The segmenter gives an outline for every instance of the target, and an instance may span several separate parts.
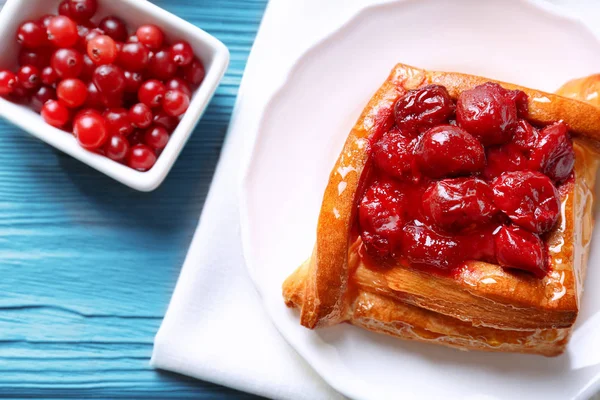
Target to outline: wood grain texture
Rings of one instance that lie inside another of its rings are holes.
[[[168,373],[156,372],[149,367],[153,339],[163,316],[198,220],[220,151],[246,61],[266,4],[266,0],[152,0],[157,4],[217,36],[231,50],[231,65],[217,93],[169,176],[159,189],[150,194],[135,192],[0,120],[0,356],[0,397],[91,398],[252,398],[238,392]]]

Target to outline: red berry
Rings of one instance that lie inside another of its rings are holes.
[[[140,88],[143,83],[143,74],[136,72],[124,71],[125,81],[125,92],[137,94]],[[136,100],[137,102],[137,97]]]
[[[107,109],[103,114],[109,134],[119,134],[123,136],[126,136],[132,133],[134,128],[129,118],[127,110],[122,108],[118,108],[114,109]]]
[[[136,34],[132,34],[134,35],[129,36],[127,40],[126,39],[126,43],[139,43],[139,39]]]
[[[484,178],[490,180],[499,176],[505,172],[520,171],[528,169],[528,162],[527,158],[515,144],[511,143],[500,146],[490,147],[486,149],[486,154],[487,164],[484,169],[483,174]]]
[[[124,103],[124,99],[122,91],[117,93],[109,94],[102,94],[102,99],[103,105],[107,108],[119,108],[123,107]]]
[[[33,50],[24,48],[22,48],[19,53],[19,66],[32,65],[41,70],[50,64],[52,53],[48,48],[42,48]]]
[[[46,85],[50,86],[55,84],[58,80],[58,76],[54,69],[49,66],[44,68],[41,72],[41,79],[43,84]]]
[[[541,239],[535,234],[521,228],[514,226],[505,226],[500,229],[495,236],[496,257],[500,265],[504,267],[520,269],[531,272],[538,278],[542,278],[548,273],[548,266],[545,248]]]
[[[63,0],[60,4],[58,9],[59,15],[70,17],[70,7],[69,0]]]
[[[118,54],[116,42],[110,37],[106,35],[100,35],[95,37],[87,42],[87,54],[96,65],[112,64],[116,59]]]
[[[41,75],[39,71],[36,67],[29,65],[20,68],[17,74],[17,78],[20,84],[23,88],[31,90],[39,88],[42,84]]]
[[[196,58],[188,65],[182,68],[182,75],[185,80],[193,85],[197,85],[201,84],[205,77],[205,69],[203,63],[198,59]]]
[[[170,53],[173,61],[176,65],[180,66],[184,66],[189,65],[193,61],[194,57],[194,53],[192,48],[188,42],[182,41],[178,41],[172,45]]]
[[[436,232],[427,226],[421,226],[411,223],[405,226],[403,230],[402,243],[402,254],[412,265],[421,266],[428,266],[443,269],[448,269],[459,265],[465,260],[460,248],[460,244],[455,237],[446,236]]]
[[[179,123],[179,119],[177,117],[173,117],[168,115],[161,109],[154,117],[153,122],[157,125],[164,127],[167,131],[171,132],[175,130]]]
[[[192,96],[192,92],[190,86],[187,82],[180,78],[175,77],[177,78],[173,78],[166,82],[165,86],[167,91],[170,90],[177,90],[181,91],[191,98]]]
[[[96,12],[98,7],[97,0],[69,0],[69,17],[78,22],[85,22],[89,20],[93,17]]]
[[[143,144],[137,144],[131,148],[128,154],[127,159],[127,165],[132,168],[141,171],[146,171],[152,168],[156,161],[156,156],[153,150],[149,147]]]
[[[166,91],[164,85],[158,80],[153,79],[147,81],[143,83],[139,90],[138,94],[138,98],[140,102],[145,104],[150,107],[153,108],[160,106]]]
[[[58,49],[53,55],[51,61],[51,65],[59,77],[63,79],[72,78],[78,78],[82,72],[84,65],[83,56],[78,52],[71,49]]]
[[[99,36],[105,35],[104,31],[98,28],[94,28],[90,30],[89,31],[85,37],[85,49],[84,53],[87,52],[87,42],[88,42]]]
[[[173,117],[177,117],[185,113],[189,107],[190,101],[189,97],[184,93],[178,90],[170,90],[166,92],[162,101],[162,106],[165,113]]]
[[[414,135],[438,125],[446,123],[453,113],[455,108],[451,98],[445,87],[438,85],[429,85],[422,88],[411,90],[397,101],[394,109],[396,124],[405,134]]]
[[[87,86],[88,95],[86,101],[85,106],[89,108],[98,109],[104,107],[103,101],[103,97],[93,82],[89,82]]]
[[[373,147],[373,159],[375,164],[380,170],[397,179],[404,180],[410,180],[418,178],[414,175],[415,158],[413,153],[418,139],[404,135],[400,129],[394,127],[377,141]]]
[[[91,81],[94,72],[97,66],[87,54],[83,54],[83,67],[80,76],[81,79],[87,81]]]
[[[177,65],[173,60],[169,50],[163,50],[156,52],[149,62],[148,69],[149,75],[160,80],[167,80],[173,77],[177,70]]]
[[[118,134],[115,134],[109,137],[104,147],[104,154],[109,158],[115,161],[120,161],[124,160],[128,153],[130,148],[129,143],[124,137]]]
[[[127,139],[130,145],[130,147],[141,144],[144,144],[144,131],[143,131],[138,130],[133,133],[127,137]]]
[[[533,169],[539,170],[555,182],[560,183],[567,179],[571,174],[573,170],[575,162],[575,154],[566,124],[559,122],[541,129],[539,137],[530,155],[529,167]]]
[[[103,146],[108,138],[108,135],[105,122],[103,118],[95,113],[89,113],[87,114],[81,115],[76,118],[73,125],[73,132],[80,145],[86,149],[91,150],[95,150]]]
[[[560,201],[558,192],[548,177],[538,172],[526,171],[518,171],[516,172],[507,172],[495,179],[492,183],[495,205],[502,211],[516,224],[534,233],[542,234],[552,229],[558,220],[560,209]]]
[[[135,72],[137,72],[144,70],[148,64],[149,60],[149,52],[147,48],[143,45],[139,43],[127,43],[122,46],[118,59],[119,63],[124,69]]]
[[[39,23],[34,21],[27,21],[19,26],[17,33],[17,42],[23,46],[27,48],[34,49],[44,46],[47,42],[48,39],[45,27]]]
[[[60,82],[57,88],[57,96],[67,107],[72,108],[77,108],[83,105],[87,99],[88,93],[87,88],[85,83],[78,79],[70,78],[72,79],[66,79]]]
[[[512,143],[519,149],[525,152],[532,150],[536,143],[539,133],[537,129],[532,126],[525,120],[521,119],[517,123],[514,130],[513,139]]]
[[[14,89],[17,84],[17,78],[15,74],[7,70],[0,70],[0,96],[4,96],[12,93]]]
[[[16,102],[20,104],[25,104],[29,103],[30,99],[31,99],[32,91],[29,89],[24,88],[20,83],[18,79],[17,80],[17,81],[13,88],[13,90],[11,94],[11,98]]]
[[[65,16],[56,16],[51,20],[47,29],[50,42],[56,47],[67,48],[74,46],[77,42],[79,38],[77,27],[77,24],[72,20]]]
[[[109,36],[114,40],[118,42],[123,42],[127,39],[128,35],[126,24],[119,18],[115,16],[109,16],[100,21],[99,28],[103,30],[105,34]]]
[[[31,106],[33,110],[39,113],[42,109],[44,105],[47,101],[56,100],[56,91],[52,87],[46,86],[41,86],[37,91],[31,98]]]
[[[149,25],[143,25],[138,28],[136,32],[136,36],[138,37],[139,41],[147,47],[152,50],[157,50],[161,48],[164,40],[164,35],[161,29],[154,25],[147,24]]]
[[[99,90],[106,96],[114,95],[123,92],[125,88],[125,77],[123,71],[117,66],[113,64],[103,65],[96,68],[93,75],[93,81]]]
[[[41,115],[45,121],[45,122],[54,127],[61,128],[69,122],[70,116],[69,110],[63,105],[59,102],[55,100],[48,100],[43,106],[41,111]]]
[[[153,115],[151,109],[146,105],[142,103],[138,103],[133,106],[129,111],[129,119],[134,127],[144,129],[149,127],[152,123],[153,119]]]
[[[162,150],[167,144],[169,140],[169,135],[168,131],[164,128],[160,126],[153,126],[145,132],[144,139],[144,143],[156,150]]]
[[[55,15],[51,14],[46,14],[39,19],[38,22],[42,27],[46,28],[49,26],[50,22],[51,19],[54,18]],[[47,33],[44,29],[44,33],[47,39]]]

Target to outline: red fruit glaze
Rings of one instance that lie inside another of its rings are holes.
[[[106,110],[103,114],[105,121],[108,133],[111,134],[119,134],[123,136],[126,136],[132,133],[134,128],[129,118],[127,110],[122,108],[117,108],[115,109],[110,109]]]
[[[107,128],[104,119],[100,116],[94,113],[85,113],[87,114],[80,115],[74,120],[73,127],[73,132],[80,145],[86,149],[91,150],[96,150],[103,146],[108,138]]]
[[[142,43],[125,43],[122,47],[119,53],[118,60],[119,65],[123,67],[126,70],[134,72],[138,72],[144,70],[148,66],[149,60],[149,51]]]
[[[145,132],[144,137],[144,143],[150,147],[156,150],[162,150],[167,144],[169,140],[169,135],[168,131],[164,128],[160,126],[153,126]]]
[[[68,48],[74,46],[77,42],[79,38],[77,27],[77,24],[69,18],[65,16],[57,16],[50,20],[49,25],[47,28],[48,38],[54,47]]]
[[[522,153],[521,149],[512,143],[504,145],[486,148],[486,152],[487,164],[483,172],[483,177],[489,181],[505,172],[528,170],[528,161],[526,156]]]
[[[114,40],[118,42],[125,42],[128,36],[127,28],[125,23],[119,18],[115,16],[109,16],[101,20],[99,27],[105,34],[109,36]]]
[[[55,127],[60,128],[67,124],[70,119],[70,114],[68,109],[63,105],[59,102],[55,100],[50,100],[45,103],[41,111],[41,115],[47,124]]]
[[[17,74],[17,78],[20,85],[24,88],[29,90],[33,90],[39,88],[42,83],[40,71],[36,67],[29,65],[27,65],[20,68]]]
[[[464,257],[461,253],[460,245],[458,240],[451,236],[446,236],[436,232],[427,226],[420,226],[413,223],[410,223],[403,227],[402,246],[402,255],[412,264],[418,266],[432,266],[443,270],[452,268],[457,266],[464,262]]]
[[[164,96],[162,102],[162,107],[166,114],[170,116],[177,117],[184,114],[187,110],[190,104],[190,100],[188,96],[184,93],[178,90],[168,90]]]
[[[395,104],[394,113],[397,126],[407,134],[416,134],[433,127],[447,122],[454,112],[455,107],[445,87],[437,85],[429,85],[419,89],[411,90],[404,96],[399,99]]]
[[[166,91],[164,86],[159,80],[151,79],[142,84],[139,90],[138,94],[138,98],[140,102],[145,104],[150,107],[153,108],[160,106]]]
[[[449,125],[440,125],[425,132],[416,147],[414,152],[417,164],[422,172],[427,176],[434,178],[457,176],[481,171],[485,166],[485,154],[482,145],[472,136],[461,128]]]
[[[123,161],[127,155],[129,151],[130,147],[128,140],[119,134],[115,134],[109,137],[104,147],[104,154],[109,158],[115,161]]]
[[[206,72],[203,63],[199,59],[195,58],[190,64],[182,68],[181,72],[183,78],[188,82],[193,85],[197,85],[201,84],[205,77]]]
[[[152,50],[157,50],[161,48],[164,40],[164,35],[161,29],[154,25],[147,24],[149,25],[143,25],[138,28],[136,32],[136,36],[138,37],[139,41],[147,47]]]
[[[516,224],[534,233],[542,234],[550,230],[558,220],[560,208],[560,201],[558,192],[549,178],[539,172],[525,171],[505,172],[492,182],[495,205],[502,211]]]
[[[153,150],[149,147],[143,144],[137,144],[131,148],[127,156],[127,165],[132,168],[141,171],[146,171],[152,168],[156,161],[156,156]]]
[[[113,96],[124,91],[126,83],[124,73],[119,67],[113,64],[103,65],[96,68],[93,74],[92,80],[101,93],[106,96]]]
[[[575,162],[575,155],[566,124],[559,122],[544,128],[540,131],[538,140],[531,152],[529,165],[531,169],[540,171],[558,183],[562,182],[572,175]]]
[[[41,23],[34,21],[27,21],[20,25],[17,31],[17,42],[26,48],[34,49],[47,45],[48,38],[45,27]]]
[[[52,55],[51,64],[52,67],[60,78],[64,79],[69,78],[78,78],[82,72],[84,67],[84,63],[82,55],[77,51],[70,49],[59,49]]]
[[[57,95],[59,100],[65,105],[70,108],[77,108],[82,106],[85,102],[87,98],[88,94],[87,88],[85,83],[78,79],[65,79],[58,84],[57,91]]]
[[[147,128],[152,124],[153,118],[152,110],[146,105],[142,103],[138,103],[131,107],[128,113],[128,116],[130,121],[134,127],[143,129]]]
[[[536,144],[539,133],[537,129],[530,124],[526,120],[520,119],[517,123],[514,130],[514,134],[512,142],[518,149],[522,151],[527,152],[531,151]]]
[[[541,239],[537,235],[526,230],[515,226],[504,226],[496,233],[495,237],[496,257],[499,264],[504,267],[520,269],[533,273],[536,277],[541,278],[547,274],[548,270],[548,263],[544,244]]]
[[[99,65],[111,64],[116,60],[118,53],[117,46],[114,40],[110,36],[104,35],[100,35],[95,37],[87,42],[87,54],[94,63],[94,64]]]
[[[411,137],[413,136],[404,135],[402,131],[396,127],[387,132],[373,145],[373,159],[376,166],[382,171],[388,175],[397,179],[409,181],[419,179],[415,174],[415,158],[413,154],[418,139]]]
[[[16,75],[11,72],[7,70],[0,70],[0,96],[4,96],[12,93],[14,89],[17,84],[17,79]]]

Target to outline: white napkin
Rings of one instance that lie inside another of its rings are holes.
[[[169,370],[271,398],[292,399],[331,399],[340,398],[285,342],[269,320],[245,268],[240,239],[238,188],[243,165],[255,136],[258,122],[266,103],[285,78],[287,72],[303,51],[341,25],[360,9],[370,4],[384,2],[375,0],[331,0],[324,2],[317,0],[292,1],[270,0],[246,69],[235,110],[219,164],[194,238],[166,316],[156,337],[152,365],[157,368]],[[550,0],[554,4],[573,5],[574,10],[591,22],[590,14],[586,17],[586,3],[592,6],[592,1],[568,3],[568,0]]]

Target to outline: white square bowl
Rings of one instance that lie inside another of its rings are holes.
[[[124,20],[130,28],[149,23],[159,26],[170,40],[182,39],[188,41],[205,66],[206,76],[199,88],[193,94],[189,108],[172,134],[169,143],[158,158],[156,163],[148,172],[140,172],[102,156],[88,151],[79,146],[73,135],[46,124],[38,113],[25,106],[16,104],[0,97],[0,116],[47,143],[124,184],[140,191],[152,191],[161,184],[170,170],[206,108],[226,70],[229,62],[229,51],[222,42],[201,29],[145,0],[98,0],[99,8],[94,20],[109,15],[114,15]],[[18,26],[24,21],[39,18],[45,14],[56,14],[60,0],[8,0],[0,13],[0,57],[0,68],[16,69],[19,46],[14,37]]]

